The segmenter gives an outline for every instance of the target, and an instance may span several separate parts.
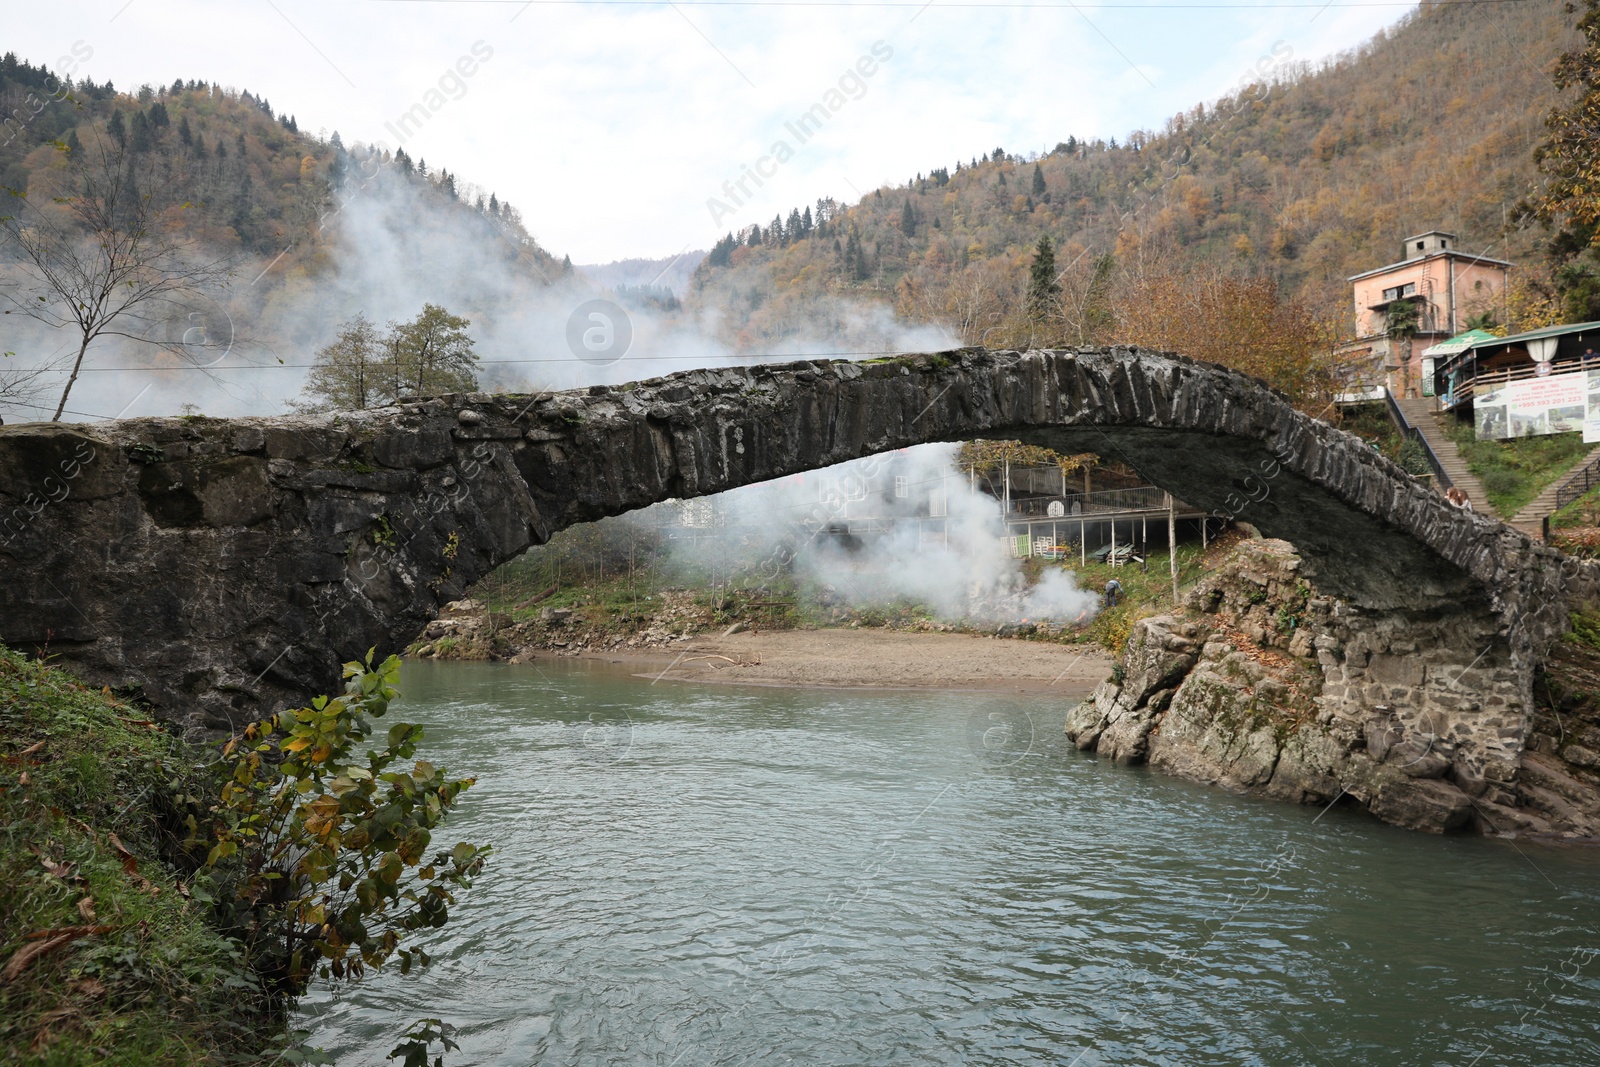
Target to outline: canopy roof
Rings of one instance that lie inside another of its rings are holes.
[[[1456,354],[1485,342],[1503,340],[1483,329],[1472,329],[1429,347],[1420,354],[1424,357],[1436,357]]]

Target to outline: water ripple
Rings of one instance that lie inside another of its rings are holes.
[[[349,991],[314,990],[302,1019],[341,1063],[378,1063],[411,1019],[438,1015],[458,1027],[459,1064],[1147,1064],[1151,1065],[1334,1064],[1600,1064],[1593,1020],[1600,1005],[1600,862],[1588,855],[1405,834],[1336,808],[1324,814],[1226,794],[1080,756],[1059,738],[1062,704],[973,693],[820,692],[664,687],[579,666],[526,670],[501,665],[413,664],[403,674],[408,718],[426,723],[428,756],[480,779],[445,834],[496,845],[490,868],[427,947],[437,960],[421,977],[382,973]],[[1003,760],[974,723],[1007,725]]]

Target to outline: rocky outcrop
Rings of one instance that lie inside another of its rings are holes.
[[[0,640],[27,650],[46,647],[94,682],[136,688],[165,716],[196,728],[217,729],[334,687],[340,660],[401,649],[471,583],[561,528],[672,498],[693,497],[924,442],[989,437],[1018,438],[1067,452],[1112,454],[1187,501],[1294,543],[1317,586],[1362,615],[1365,637],[1327,652],[1353,665],[1344,700],[1371,704],[1374,687],[1417,690],[1402,632],[1414,623],[1483,637],[1484,660],[1460,664],[1457,701],[1525,703],[1541,651],[1563,630],[1570,605],[1600,589],[1600,568],[1575,562],[1492,520],[1456,510],[1356,439],[1296,412],[1282,396],[1235,372],[1166,355],[1113,349],[1025,353],[967,350],[862,363],[818,362],[689,372],[630,386],[522,396],[467,394],[342,415],[264,419],[177,418],[0,427]],[[1457,665],[1455,654],[1429,644],[1424,670]],[[1462,759],[1494,763],[1497,754],[1475,737]],[[1521,743],[1511,714],[1501,757]]]
[[[1183,613],[1138,620],[1114,676],[1067,716],[1066,733],[1081,748],[1124,763],[1144,763],[1191,780],[1296,802],[1327,804],[1348,796],[1387,823],[1437,833],[1470,826],[1486,833],[1593,834],[1600,808],[1600,775],[1575,775],[1539,734],[1534,752],[1524,749],[1535,716],[1495,639],[1495,619],[1486,613],[1368,612],[1320,594],[1302,575],[1302,560],[1287,542],[1249,539],[1189,592]],[[1577,740],[1600,740],[1600,729],[1584,730]]]

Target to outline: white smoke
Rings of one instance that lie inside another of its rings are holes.
[[[928,606],[940,619],[982,622],[1074,622],[1090,618],[1098,605],[1097,595],[1079,588],[1070,572],[1048,564],[1030,587],[1021,562],[1007,553],[999,502],[975,487],[967,473],[955,468],[956,444],[931,444],[727,492],[685,506],[706,525],[702,539],[670,541],[673,561],[747,585],[777,571],[770,563],[775,554],[796,578],[822,587],[838,602],[858,609],[910,602]],[[793,547],[774,553],[779,544]]]
[[[690,369],[847,354],[943,350],[958,342],[940,330],[905,325],[882,305],[839,298],[806,303],[795,334],[756,353],[741,353],[718,341],[726,324],[715,310],[701,318],[623,301],[576,270],[567,272],[556,263],[531,264],[514,231],[461,205],[445,204],[419,180],[403,178],[389,165],[362,174],[360,161],[321,224],[324,239],[317,250],[297,248],[239,263],[233,288],[208,309],[209,340],[230,343],[190,354],[194,358],[108,337],[95,342],[68,404],[68,418],[165,415],[194,411],[215,416],[282,414],[298,403],[315,351],[333,341],[340,326],[360,312],[377,325],[411,319],[427,301],[470,319],[482,388],[492,391],[556,390],[635,381]],[[632,343],[616,361],[580,359],[568,342],[568,323],[581,303],[598,298],[613,299],[627,314]],[[12,373],[76,353],[71,337],[8,315],[3,349],[17,352],[4,365]],[[32,409],[0,405],[8,422],[47,418],[66,374],[55,371]],[[182,337],[191,326],[179,321],[168,334]]]

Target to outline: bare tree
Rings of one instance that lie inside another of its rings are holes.
[[[20,313],[56,329],[70,331],[77,349],[51,421],[59,421],[92,343],[107,335],[161,347],[204,367],[203,355],[233,341],[212,336],[206,325],[209,294],[225,288],[231,272],[230,258],[203,255],[195,241],[184,236],[177,222],[186,206],[158,201],[157,191],[166,188],[151,153],[135,153],[122,140],[96,134],[51,175],[57,180],[48,198],[8,189],[16,213],[0,216],[0,247],[7,255],[6,273],[19,276],[20,284],[0,284],[0,295],[12,305],[4,314]]]
[[[0,353],[0,407],[12,407],[31,408],[37,406],[34,402],[42,398],[47,388],[46,375],[59,369],[54,362],[44,362],[33,365],[19,365],[15,359],[15,352]]]

